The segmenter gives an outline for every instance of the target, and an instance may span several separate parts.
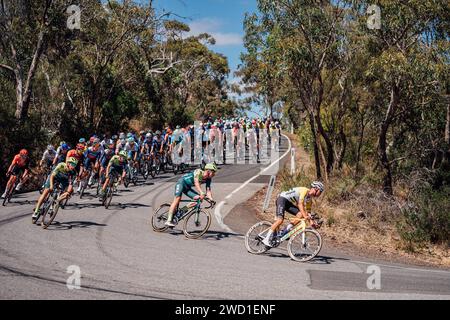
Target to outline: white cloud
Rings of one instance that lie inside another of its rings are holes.
[[[196,36],[202,33],[207,33],[211,35],[216,41],[216,46],[223,46],[242,45],[243,40],[241,35],[237,33],[227,33],[220,30],[223,25],[222,21],[218,19],[208,18],[203,18],[201,19],[195,20],[189,24],[191,31],[186,35],[191,36]]]

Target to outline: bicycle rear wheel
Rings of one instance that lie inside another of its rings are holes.
[[[152,227],[154,231],[158,232],[162,232],[168,229],[169,228],[165,224],[167,220],[170,204],[165,203],[167,204],[163,204],[153,213],[151,221]]]
[[[304,262],[308,261],[312,259],[320,252],[322,245],[322,240],[320,234],[315,230],[311,229],[307,229],[295,235],[289,240],[287,247],[289,255],[293,260],[300,262]]]
[[[184,224],[183,231],[186,237],[190,239],[196,239],[202,236],[206,233],[209,228],[211,224],[211,216],[210,212],[201,210],[197,211],[194,210],[186,216]]]
[[[260,254],[265,252],[269,250],[270,248],[266,246],[262,242],[270,228],[272,224],[267,221],[261,221],[252,226],[247,232],[245,236],[245,245],[248,252],[254,254]]]

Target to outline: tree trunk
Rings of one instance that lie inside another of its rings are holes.
[[[448,91],[446,96],[447,98],[447,114],[446,118],[445,137],[445,142],[448,148],[443,158],[443,162],[446,164],[449,164],[450,162],[450,95]]]
[[[343,127],[341,124],[339,135],[342,145],[338,158],[337,164],[339,169],[342,169],[344,157],[345,157],[347,145],[347,138],[344,132]]]
[[[332,143],[328,135],[324,129],[321,122],[320,115],[320,110],[318,110],[315,114],[315,118],[317,125],[318,130],[322,137],[324,138],[327,149],[327,159],[326,168],[327,174],[330,174],[332,170],[334,163],[334,148]]]
[[[361,159],[361,151],[363,143],[364,137],[365,126],[364,119],[364,114],[362,114],[361,117],[361,126],[359,136],[358,147],[357,151],[356,166],[356,175],[358,178],[360,171],[360,166],[359,166]]]
[[[320,163],[319,152],[317,140],[317,135],[316,133],[314,119],[313,114],[309,113],[309,118],[311,131],[313,139],[314,155],[316,172],[316,176],[319,181],[322,177]]]
[[[399,102],[399,88],[398,83],[393,83],[391,90],[391,96],[389,106],[387,110],[385,118],[381,125],[378,142],[378,153],[379,161],[381,165],[384,175],[383,182],[383,190],[386,194],[391,195],[393,194],[392,183],[392,179],[391,168],[386,151],[387,147],[387,132],[389,128]]]

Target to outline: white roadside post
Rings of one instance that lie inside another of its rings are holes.
[[[272,193],[274,188],[276,177],[276,175],[271,175],[271,176],[265,199],[263,206],[263,212],[265,212],[268,207],[271,196]]]
[[[291,164],[290,169],[291,167],[290,174],[293,175],[295,174],[295,148],[292,148],[291,151]]]

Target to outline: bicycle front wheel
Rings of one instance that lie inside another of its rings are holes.
[[[112,184],[111,182],[107,189],[104,202],[105,209],[108,209],[111,203],[114,191],[114,181]]]
[[[316,230],[311,229],[307,229],[295,235],[289,240],[287,247],[289,255],[293,260],[300,262],[305,262],[310,260],[314,258],[320,252],[322,245],[322,239],[320,235]]]
[[[56,216],[57,213],[59,209],[59,201],[55,200],[51,200],[52,202],[49,206],[48,210],[45,210],[44,215],[43,213],[42,221],[41,226],[42,224],[43,229],[47,229],[51,224]]]
[[[186,237],[190,239],[196,239],[202,236],[206,233],[209,228],[211,224],[211,214],[207,211],[200,210],[198,211],[194,211],[187,215],[184,224],[183,231]]]
[[[165,203],[167,204],[163,204],[153,213],[151,221],[152,227],[154,231],[158,232],[162,232],[168,229],[168,226],[165,225],[166,221],[167,221],[170,204]]]
[[[261,221],[252,226],[247,232],[245,236],[245,245],[248,252],[254,254],[260,254],[266,252],[269,248],[262,243],[262,242],[270,228],[272,224],[267,221]]]

